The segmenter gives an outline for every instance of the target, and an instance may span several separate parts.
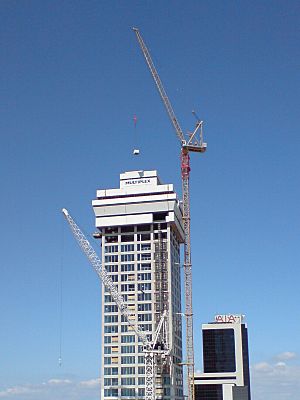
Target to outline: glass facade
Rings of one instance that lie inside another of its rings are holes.
[[[103,229],[102,244],[102,252],[105,268],[116,285],[136,319],[139,325],[145,331],[149,332],[150,339],[157,325],[158,318],[161,314],[160,305],[157,300],[160,289],[165,293],[168,308],[172,308],[172,335],[174,359],[177,363],[182,361],[181,320],[177,317],[181,311],[180,290],[180,244],[176,235],[169,224],[163,224],[163,229],[156,224],[124,226]],[[144,395],[145,376],[144,361],[142,346],[113,301],[112,297],[104,289],[103,294],[103,343],[103,376],[104,398],[135,398],[142,399]],[[183,395],[182,384],[182,367],[175,365],[175,389],[171,397],[171,371],[167,371],[163,378],[164,383],[163,391],[165,400],[176,399],[181,400]],[[165,257],[169,261],[168,265],[171,289],[167,279],[163,288],[161,281],[157,282],[157,257],[156,250],[160,236]],[[114,230],[113,243],[111,234]],[[119,375],[112,379],[111,375]]]
[[[222,385],[213,384],[213,385],[206,384],[202,384],[200,385],[195,385],[195,400],[223,400],[223,396]]]
[[[234,329],[204,329],[203,332],[203,351],[204,373],[231,372],[236,372],[235,349]]]

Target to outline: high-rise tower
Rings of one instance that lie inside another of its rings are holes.
[[[182,220],[182,210],[172,184],[161,184],[156,171],[133,171],[120,174],[120,189],[97,190],[97,199],[92,202],[96,220],[96,226],[100,231],[103,265],[111,277],[141,327],[152,336],[164,310],[167,310],[168,339],[171,355],[168,361],[162,368],[161,377],[156,379],[156,386],[161,392],[161,397],[165,400],[183,400],[182,351],[180,266],[180,245],[184,240]],[[102,333],[101,400],[114,398],[123,399],[143,399],[145,394],[145,381],[144,358],[141,343],[121,315],[108,292],[102,290]]]
[[[250,400],[250,385],[247,326],[243,321],[243,315],[216,315],[214,323],[202,324],[203,352],[203,365],[204,373],[195,375],[195,400]]]

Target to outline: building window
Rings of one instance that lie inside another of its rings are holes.
[[[223,400],[223,398],[222,385],[218,384],[197,384],[194,386],[195,394],[195,399],[202,399],[219,400]]]
[[[112,295],[105,295],[104,298],[104,302],[106,303],[113,302],[113,300],[111,296]]]
[[[143,366],[139,366],[138,369],[138,374],[140,375],[145,374],[145,367]]]
[[[234,329],[203,329],[203,351],[204,371],[205,373],[226,372],[236,372],[235,352]]]
[[[137,266],[138,271],[146,271],[151,270],[151,263],[139,263]]]
[[[131,235],[122,235],[121,238],[121,242],[133,242],[134,240],[134,236],[133,234]]]
[[[116,262],[118,262],[118,255],[106,255],[105,258],[105,263]]]
[[[134,254],[121,254],[121,262],[127,262],[134,261]]]
[[[133,274],[124,274],[122,275],[121,276],[121,281],[125,282],[126,281],[134,281],[135,279],[135,275]]]
[[[151,293],[145,293],[141,292],[143,293],[138,293],[138,301],[147,301],[151,300]]]
[[[144,387],[145,383],[145,377],[139,377],[138,380],[138,385],[143,385]]]
[[[135,378],[131,377],[127,377],[125,378],[121,378],[121,385],[126,386],[135,385]]]
[[[138,276],[138,280],[143,281],[147,280],[151,280],[151,273],[139,273]]]
[[[118,282],[118,275],[110,275],[111,280],[114,282]]]
[[[135,336],[133,335],[123,335],[121,338],[121,343],[134,343],[135,341]]]
[[[121,375],[135,375],[135,367],[121,367]]]
[[[149,224],[141,224],[143,225],[138,225],[137,227],[137,231],[139,232],[150,231],[151,229],[151,225]]]
[[[105,265],[105,267],[106,271],[110,273],[113,272],[118,272],[118,265]]]
[[[134,232],[134,225],[128,225],[126,226],[122,226],[121,228],[121,232],[123,233]]]
[[[137,260],[140,261],[140,260],[142,261],[151,260],[151,253],[140,253],[142,254],[137,254]]]
[[[151,237],[150,233],[146,233],[148,234],[137,234],[137,241],[148,241],[152,238]]]
[[[152,325],[150,324],[139,324],[140,328],[144,331],[146,332],[147,331],[152,331]]]
[[[104,396],[107,397],[118,397],[118,389],[114,388],[105,388],[104,391]]]
[[[127,364],[135,364],[135,356],[122,356],[121,359],[121,363],[122,365]]]
[[[127,272],[134,271],[134,264],[121,264],[121,272]]]
[[[114,253],[118,252],[118,245],[112,245],[108,246],[105,246],[104,250],[106,254],[107,253]]]
[[[110,325],[105,325],[104,328],[104,333],[118,333],[118,326],[116,325],[108,326]]]
[[[104,364],[107,365],[111,364],[111,357],[104,357]]]
[[[104,322],[107,323],[113,323],[118,322],[118,315],[105,315],[104,318]]]
[[[134,251],[134,244],[127,244],[125,245],[121,245],[121,252],[130,252]]]
[[[122,284],[121,287],[121,292],[132,291],[136,290],[135,289],[135,285],[133,284]]]
[[[151,311],[152,307],[151,303],[140,303],[142,304],[138,304],[138,311]]]
[[[118,241],[118,235],[108,235],[110,236],[105,236],[105,242],[108,243],[117,243]]]
[[[113,305],[105,305],[104,308],[104,312],[107,313],[117,312],[118,310],[118,308],[116,304],[111,304]]]
[[[145,389],[143,388],[138,388],[138,396],[144,397],[145,395]]]
[[[138,284],[138,291],[142,291],[151,290],[151,283],[142,283]]]
[[[118,378],[104,378],[104,386],[118,386]]]
[[[135,397],[135,389],[133,388],[122,388],[121,391],[121,396],[130,396]]]
[[[144,356],[138,356],[138,363],[140,364],[144,364],[145,360],[144,361]]]
[[[138,321],[152,321],[152,314],[138,314]]]
[[[121,346],[121,353],[134,353],[135,351],[135,346],[133,345],[128,345],[126,346]]]

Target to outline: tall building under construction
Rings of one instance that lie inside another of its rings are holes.
[[[92,203],[96,220],[96,227],[99,231],[101,239],[103,265],[126,302],[138,324],[152,339],[163,312],[167,314],[167,336],[170,352],[169,360],[163,364],[160,379],[156,384],[164,400],[183,400],[182,354],[181,301],[180,266],[180,245],[184,239],[182,220],[182,209],[172,184],[162,184],[156,171],[132,171],[120,174],[120,187],[116,189],[103,189],[97,191],[97,197]],[[145,372],[144,355],[141,343],[113,300],[109,292],[102,286],[102,327],[101,400],[112,399],[145,399]]]

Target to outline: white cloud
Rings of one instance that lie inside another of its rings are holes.
[[[67,379],[51,379],[46,382],[50,385],[62,385],[71,384],[72,382],[71,380]]]
[[[20,395],[22,395],[34,392],[30,387],[26,386],[16,386],[14,387],[6,388],[5,390],[1,390],[0,393],[0,398],[9,398],[13,396]]]
[[[54,400],[59,400],[84,400],[88,398],[90,400],[98,400],[100,393],[100,378],[80,381],[76,381],[68,379],[52,378],[42,383],[34,384],[28,384],[9,387],[0,390],[0,400]]]
[[[276,358],[279,360],[285,361],[297,358],[297,354],[295,352],[291,352],[287,351],[288,352],[284,352],[277,355]]]
[[[284,360],[286,361],[269,362],[263,361],[252,366],[251,371],[251,377],[252,397],[256,400],[264,400],[268,399],[277,400],[299,400],[300,386],[300,365],[296,365],[293,363],[289,363],[289,361],[298,357],[295,353],[287,352],[274,357],[275,360]]]
[[[96,387],[100,388],[100,378],[96,378],[98,379],[93,379],[85,381],[81,381],[79,384],[80,386],[92,388]]]

